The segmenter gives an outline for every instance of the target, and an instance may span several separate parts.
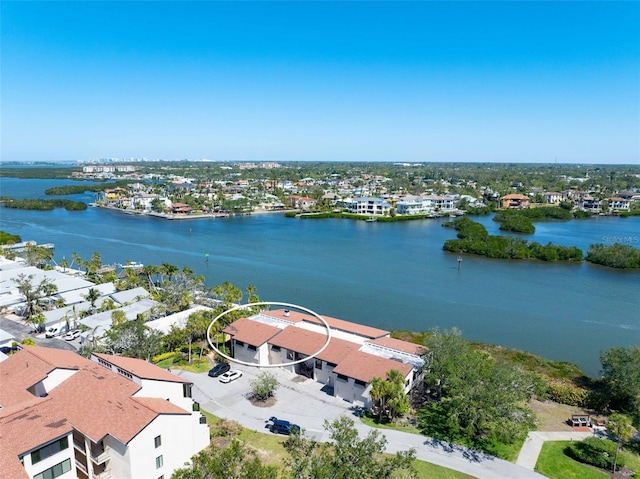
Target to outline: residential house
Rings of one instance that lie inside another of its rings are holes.
[[[342,205],[348,213],[376,216],[388,215],[390,211],[391,207],[390,203],[381,198],[369,197],[358,197],[354,198],[347,198],[342,201]]]
[[[585,196],[581,201],[578,206],[578,208],[584,211],[588,211],[594,213],[600,213],[602,209],[602,205],[600,200],[596,198],[589,196]]]
[[[14,479],[77,478],[83,479],[132,478],[167,478],[209,444],[209,430],[191,396],[192,383],[142,360],[99,354],[89,360],[71,351],[31,346],[17,352],[0,363],[0,375],[3,379],[0,394],[0,462],[3,476]]]
[[[558,205],[559,204],[567,198],[562,193],[556,192],[545,192],[543,195],[545,199],[546,203]]]
[[[610,211],[629,211],[630,209],[631,200],[620,197],[612,197],[611,198],[607,198],[604,200],[608,203]]]
[[[290,206],[302,210],[307,211],[314,207],[318,202],[313,198],[296,195],[290,195],[289,198]]]
[[[508,209],[514,209],[525,208],[529,207],[530,202],[530,198],[528,196],[521,194],[509,194],[501,197],[500,200],[501,208]]]

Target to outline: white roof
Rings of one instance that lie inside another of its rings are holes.
[[[145,288],[141,287],[137,287],[132,289],[118,292],[110,295],[113,300],[120,304],[130,303],[136,300],[136,298],[145,298],[149,296],[149,292]]]
[[[15,336],[8,332],[2,329],[0,329],[0,344],[5,343],[3,342],[11,341],[16,338],[15,337]]]
[[[139,314],[143,314],[159,304],[158,302],[147,298],[123,307],[95,314],[84,318],[79,321],[82,324],[92,329],[98,326],[106,327],[106,329],[109,329],[112,323],[112,312],[118,310],[124,312],[127,320],[134,320]]]
[[[65,300],[65,304],[69,305],[84,302],[86,301],[85,297],[88,293],[90,289],[96,289],[100,294],[100,296],[104,296],[109,295],[116,292],[116,287],[112,282],[108,283],[98,284],[91,287],[84,288],[63,293],[55,295],[54,297],[59,297]]]
[[[57,293],[61,293],[78,289],[94,286],[92,282],[80,278],[69,276],[63,273],[53,270],[44,270],[31,266],[25,266],[18,268],[10,266],[6,269],[0,265],[0,295],[9,294],[17,290],[17,286],[15,282],[19,275],[23,273],[26,277],[33,275],[31,280],[34,285],[38,284],[46,278],[58,287]]]
[[[208,307],[199,305],[184,311],[183,311],[151,321],[144,323],[149,327],[166,334],[170,331],[172,324],[179,328],[183,328],[185,326],[187,318],[192,314],[198,311],[205,310],[212,310]]]

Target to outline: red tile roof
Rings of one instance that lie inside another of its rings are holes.
[[[385,347],[391,349],[408,353],[417,355],[421,355],[426,353],[427,349],[425,346],[389,337],[384,337],[376,339],[367,341],[367,343],[373,344]]]
[[[106,361],[138,377],[143,379],[167,381],[168,382],[190,383],[191,381],[175,375],[159,367],[145,361],[139,359],[95,353],[93,355]]]
[[[270,344],[295,351],[302,354],[310,356],[318,352],[326,342],[327,336],[323,334],[293,326],[286,328],[279,334],[270,340]],[[336,338],[331,338],[330,342],[325,349],[316,356],[319,359],[335,364],[337,364],[350,354],[360,348],[359,344]]]
[[[339,374],[369,383],[373,377],[386,378],[387,372],[393,369],[400,370],[405,378],[413,369],[411,365],[397,361],[358,351],[355,351],[342,361],[338,365],[332,372]]]
[[[373,339],[381,337],[388,336],[391,332],[376,328],[322,315],[321,316],[331,328]],[[295,323],[303,321],[309,322],[314,324],[323,325],[323,323],[316,317],[310,314],[297,311],[289,311],[289,317],[285,316],[285,309],[280,310],[268,311],[261,312],[262,314],[279,318],[280,319],[288,320]]]
[[[253,346],[258,347],[268,341],[282,331],[280,328],[245,318],[242,318],[237,320],[230,325],[224,328],[223,332],[232,335],[235,340],[243,342]]]
[[[27,476],[19,460],[19,455],[58,438],[67,435],[75,428],[96,443],[108,434],[126,444],[131,440],[160,414],[188,414],[190,413],[163,399],[132,397],[142,388],[135,383],[95,362],[90,361],[71,351],[36,347],[27,347],[0,363],[0,403],[3,407],[0,411],[0,469],[4,477],[19,478]],[[26,390],[49,376],[53,371],[62,369],[76,371],[50,390],[45,398],[36,397]],[[147,371],[144,376],[160,379],[161,373],[151,374],[143,361],[124,358],[128,370]],[[120,362],[112,356],[100,355],[111,362]],[[133,366],[133,362],[144,363],[137,367]],[[148,366],[166,373],[153,365]]]

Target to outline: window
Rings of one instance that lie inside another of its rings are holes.
[[[294,352],[289,350],[287,352],[287,359],[289,360],[293,360],[294,358]]]
[[[154,442],[155,448],[156,448],[160,447],[162,443],[161,440],[161,435],[159,435],[154,438]]]
[[[322,360],[316,358],[315,361],[315,368],[321,370],[322,368]]]
[[[31,461],[33,465],[63,450],[68,448],[68,437],[63,437],[61,439],[51,443],[31,453]]]
[[[366,382],[359,380],[356,379],[355,382],[355,384],[359,386],[364,387],[366,386]]]
[[[244,342],[235,340],[235,345],[239,347],[244,347]]]
[[[337,375],[337,379],[338,379],[342,381],[346,381],[344,382],[348,381],[348,377],[344,375],[340,374]]]
[[[338,365],[334,363],[327,362],[327,367],[332,368],[334,368]]]
[[[272,351],[276,352],[280,352],[281,350],[282,349],[278,346],[274,346],[276,345],[272,346]]]
[[[54,479],[71,470],[71,463],[70,459],[66,459],[66,460],[34,476],[34,479]]]
[[[161,455],[157,457],[156,458],[155,463],[156,461],[156,467],[157,469],[162,467],[163,465],[163,456]]]
[[[248,350],[252,351],[256,351],[257,349],[256,347],[252,345],[249,345],[247,346]]]

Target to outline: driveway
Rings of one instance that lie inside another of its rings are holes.
[[[331,421],[345,415],[353,417],[360,435],[364,436],[374,429],[360,422],[351,408],[351,404],[321,391],[322,385],[313,380],[303,380],[298,376],[278,368],[268,369],[278,377],[281,386],[275,393],[277,400],[274,406],[266,408],[255,407],[247,398],[250,391],[250,382],[263,370],[234,364],[232,369],[241,369],[243,377],[229,384],[221,384],[217,378],[211,378],[204,374],[197,374],[179,370],[172,372],[193,382],[193,398],[200,403],[201,408],[220,417],[235,420],[245,427],[256,431],[268,433],[266,420],[272,416],[291,421],[304,429],[305,436],[324,442],[329,441],[329,435],[323,428],[324,420]],[[420,435],[391,430],[375,429],[387,438],[387,451],[391,453],[416,448],[416,458],[482,479],[540,479],[545,477],[525,467],[481,453]]]
[[[62,337],[50,338],[46,338],[44,334],[35,335],[32,328],[26,324],[19,317],[12,315],[6,316],[0,317],[0,328],[14,336],[16,341],[19,343],[26,338],[31,338],[35,340],[36,345],[46,347],[76,351],[79,345],[79,339],[67,342]]]

